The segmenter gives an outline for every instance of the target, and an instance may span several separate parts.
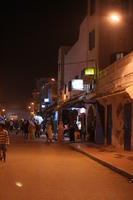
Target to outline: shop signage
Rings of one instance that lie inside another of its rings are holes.
[[[47,103],[49,102],[49,98],[44,98],[44,102]]]
[[[95,68],[86,68],[85,71],[85,75],[95,75]]]
[[[83,80],[81,79],[75,79],[73,80],[72,81],[72,90],[78,90],[83,91]]]

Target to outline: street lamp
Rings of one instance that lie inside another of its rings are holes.
[[[109,17],[112,22],[117,23],[120,21],[120,16],[117,14],[111,14],[110,17]]]

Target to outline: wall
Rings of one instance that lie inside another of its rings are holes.
[[[73,79],[78,75],[80,78],[81,74],[81,70],[85,68],[87,64],[87,45],[88,41],[87,32],[87,26],[88,22],[87,21],[87,16],[82,23],[80,27],[80,31],[79,38],[78,40],[65,56],[64,63],[64,75],[65,73],[64,82],[67,86],[68,84],[68,82]]]
[[[124,107],[125,103],[127,103],[131,102],[132,104],[132,109],[131,111],[133,115],[133,53],[131,53],[125,57],[124,58],[109,66],[105,69],[100,72],[100,76],[98,85],[96,89],[98,102],[104,106],[105,108],[105,137],[106,139],[107,120],[107,105],[112,105],[112,145],[117,148],[120,149],[124,149]],[[132,149],[133,147],[133,117],[132,120],[131,141]]]

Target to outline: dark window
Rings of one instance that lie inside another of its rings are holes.
[[[84,77],[85,73],[85,69],[86,68],[82,69],[81,74],[81,79]]]
[[[125,52],[120,52],[112,54],[111,55],[111,64],[116,61],[119,60],[124,57],[127,53]]]
[[[111,54],[110,59],[111,64],[115,62],[116,60],[116,54]]]
[[[79,78],[78,74],[76,77],[75,75],[75,79],[78,79]]]
[[[89,33],[89,50],[93,50],[91,49],[95,48],[95,30],[93,30],[93,31]]]
[[[93,88],[91,83],[90,86],[90,90],[94,89]]]
[[[124,12],[129,10],[129,0],[121,0],[121,5],[122,9]]]
[[[92,16],[95,12],[95,0],[90,0],[90,15]]]
[[[66,94],[66,85],[64,85],[64,94]]]
[[[68,84],[68,91],[70,92],[72,89],[71,85],[71,81],[69,81]]]

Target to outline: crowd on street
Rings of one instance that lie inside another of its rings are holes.
[[[64,125],[62,121],[63,120],[60,120],[55,130],[51,121],[52,120],[45,120],[41,123],[33,118],[33,119],[28,120],[24,119],[20,120],[5,120],[5,128],[9,133],[10,135],[14,133],[17,135],[21,133],[23,137],[28,140],[34,140],[39,138],[43,136],[45,136],[47,142],[55,142],[53,141],[63,142],[65,137],[67,137],[70,142],[77,142],[81,135],[77,125],[76,122],[72,125]]]
[[[45,136],[46,140],[48,143],[57,142],[64,142],[65,138],[66,138],[71,142],[77,142],[81,137],[80,131],[78,129],[76,122],[72,125],[67,126],[67,129],[66,127],[61,120],[59,122],[57,126],[56,131],[53,127],[51,120],[45,121],[45,120],[40,123],[36,120],[35,119],[25,120],[24,119],[20,120],[10,120],[4,119],[1,115],[0,117],[0,160],[4,159],[3,160],[5,163],[6,157],[6,153],[7,145],[9,145],[9,137],[14,134],[16,135],[21,134],[25,139],[30,140],[34,140],[38,139],[43,136]]]

